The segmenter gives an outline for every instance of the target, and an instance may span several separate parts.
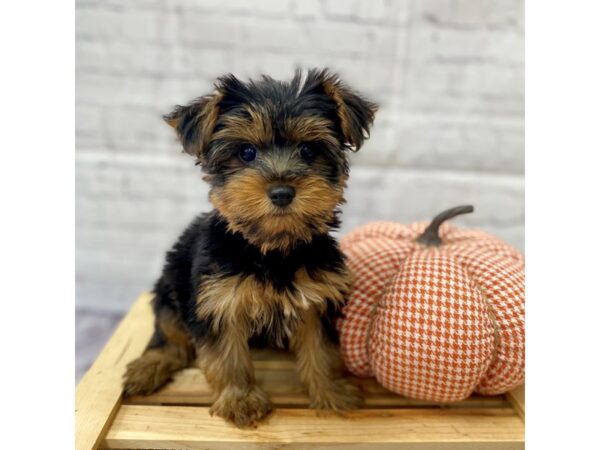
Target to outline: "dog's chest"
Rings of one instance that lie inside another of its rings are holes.
[[[313,308],[322,312],[326,310],[328,302],[342,302],[344,293],[348,286],[347,275],[343,272],[316,271],[310,274],[303,268],[299,268],[283,286],[255,274],[242,274],[206,277],[201,283],[197,303],[197,312],[200,317],[209,315],[230,326],[246,327],[249,335],[266,334],[279,343],[292,334],[304,311]]]

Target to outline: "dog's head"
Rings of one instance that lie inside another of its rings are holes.
[[[210,199],[231,230],[240,233],[264,252],[276,249],[285,251],[296,243],[310,241],[315,234],[325,233],[336,221],[336,209],[343,201],[343,191],[348,173],[348,150],[359,150],[368,134],[377,106],[350,89],[336,75],[324,70],[312,69],[304,76],[299,71],[290,82],[281,82],[265,76],[258,81],[243,82],[231,75],[218,78],[214,93],[195,100],[185,106],[178,106],[165,119],[176,131],[185,151],[197,158],[211,186]]]

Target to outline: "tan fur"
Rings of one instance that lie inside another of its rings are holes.
[[[218,106],[224,95],[220,92],[216,91],[211,95],[203,98],[203,102],[199,111],[198,110],[197,123],[200,128],[199,133],[201,137],[201,141],[196,144],[192,150],[185,148],[186,152],[192,154],[201,160],[203,154],[212,137],[212,134],[219,116],[219,108]],[[173,118],[166,120],[167,124],[174,128],[178,127],[180,118]]]
[[[150,394],[166,383],[176,371],[188,367],[194,357],[194,349],[181,323],[173,317],[159,317],[158,322],[161,330],[167,342],[165,346],[159,348],[147,349],[141,357],[128,364],[124,379],[124,395]]]
[[[255,383],[254,372],[248,344],[249,330],[234,323],[230,323],[222,329],[224,330],[216,344],[204,343],[198,350],[200,366],[203,370],[208,381],[217,393],[217,398],[211,407],[210,412],[233,422],[240,426],[248,426],[265,416],[272,408],[267,396]]]
[[[297,357],[297,369],[300,379],[307,388],[311,403],[311,408],[320,409],[331,409],[337,411],[355,408],[362,404],[362,399],[359,389],[341,376],[342,360],[337,347],[324,338],[317,311],[313,308],[304,311],[302,318],[290,343]]]
[[[210,412],[233,422],[240,426],[248,426],[260,419],[270,411],[272,407],[265,393],[255,385],[254,372],[248,344],[248,340],[252,332],[248,315],[242,313],[239,298],[247,298],[251,286],[242,284],[243,279],[237,276],[221,279],[209,279],[202,283],[197,301],[198,303],[197,313],[200,318],[215,313],[215,327],[221,329],[217,343],[203,343],[198,350],[200,367],[204,370],[207,379],[219,395],[211,407]]]
[[[222,93],[216,92],[207,103],[202,112],[203,119],[202,122],[202,130],[200,135],[202,136],[202,151],[206,148],[211,139],[213,131],[219,116],[219,108],[218,106],[223,97]]]
[[[335,207],[343,202],[343,190],[345,186],[345,177],[342,177],[337,185],[332,185],[323,178],[315,176],[308,176],[288,181],[296,190],[296,197],[284,214],[272,204],[267,195],[269,183],[258,171],[246,170],[233,176],[224,186],[213,188],[210,193],[210,199],[214,205],[227,220],[229,231],[242,233],[247,240],[260,247],[263,253],[276,249],[285,251],[296,242],[310,242],[314,233],[327,233],[328,223],[333,219]]]
[[[340,121],[342,132],[346,141],[352,145],[356,145],[354,134],[346,104],[345,103],[340,89],[337,82],[334,78],[328,78],[323,81],[323,86],[325,93],[331,97],[334,101],[336,103],[338,116]]]
[[[239,427],[256,426],[258,421],[265,417],[273,408],[266,393],[257,386],[247,389],[240,389],[236,384],[229,384],[220,391],[220,394],[209,410],[211,415],[217,415],[236,424]]]
[[[224,116],[223,121],[224,127],[213,135],[212,139],[236,140],[237,141],[250,143],[259,147],[264,147],[270,145],[273,140],[273,133],[271,119],[268,110],[264,107],[258,109],[246,105],[245,110],[249,116],[248,118],[239,116]]]
[[[334,147],[339,145],[332,129],[332,123],[328,120],[323,118],[311,116],[301,116],[286,119],[282,131],[282,135],[291,142],[299,143],[303,142],[320,141],[325,142]]]
[[[187,152],[196,156],[206,172],[204,179],[211,184],[210,199],[231,232],[239,232],[264,254],[272,250],[288,252],[298,244],[311,241],[315,235],[327,233],[336,219],[336,209],[342,203],[348,165],[345,155],[334,153],[361,146],[371,122],[375,107],[347,89],[334,74],[313,71],[308,74],[312,81],[301,86],[297,77],[291,86],[298,86],[298,95],[316,87],[312,83],[319,82],[336,105],[339,122],[312,115],[309,109],[304,116],[290,117],[298,108],[287,109],[285,100],[265,100],[239,104],[245,111],[220,116],[219,105],[225,93],[217,92],[194,101],[185,107],[179,106],[167,118],[169,124],[177,130]],[[337,348],[325,334],[322,318],[329,306],[340,307],[349,288],[349,276],[343,269],[335,272],[298,270],[290,287],[278,289],[258,276],[222,274],[217,266],[211,276],[205,276],[198,282],[195,313],[199,319],[211,323],[213,336],[196,341],[199,363],[218,396],[209,411],[242,426],[251,425],[273,409],[266,395],[256,384],[248,343],[250,338],[267,336],[269,341],[281,346],[288,340],[297,357],[299,375],[309,391],[312,407],[341,410],[354,407],[360,403],[359,391],[341,377],[341,359]],[[126,378],[126,392],[149,393],[167,381],[171,374],[189,363],[191,353],[189,340],[181,323],[170,324],[158,317],[167,342],[163,347],[150,349],[139,359],[130,364]],[[268,194],[270,188],[284,183],[295,188],[295,196],[285,208],[274,206]],[[244,163],[236,151],[244,150],[244,144],[254,145],[260,152],[256,163]],[[217,89],[235,90],[233,76],[217,82]],[[315,155],[307,155],[300,143],[314,143]],[[282,139],[286,144],[285,151],[275,151]],[[210,161],[205,150],[210,146]]]
[[[375,114],[378,108],[376,104],[363,99],[363,101],[368,123],[361,125],[352,120],[352,114],[347,102],[353,97],[356,102],[356,94],[347,88],[336,75],[331,74],[323,80],[322,84],[325,92],[336,104],[338,117],[345,142],[351,146],[354,150],[358,150],[362,145],[365,139],[369,134],[369,128],[374,119]]]
[[[339,409],[348,408],[355,393],[343,380],[330,379],[339,363],[339,358],[334,347],[323,342],[317,315],[326,309],[326,299],[341,304],[349,285],[349,279],[346,273],[319,271],[310,276],[303,267],[296,273],[293,290],[277,291],[271,284],[263,283],[252,276],[207,277],[199,288],[196,312],[199,318],[214,317],[214,331],[220,333],[220,339],[214,344],[203,344],[198,350],[200,365],[204,370],[207,378],[218,392],[218,397],[211,408],[211,412],[234,422],[239,426],[250,425],[268,413],[272,409],[267,397],[256,385],[248,345],[248,337],[266,328],[271,328],[281,342],[286,337],[296,341],[303,380],[310,386],[309,391],[314,393],[314,407]],[[286,319],[281,329],[273,329],[275,312],[278,307],[282,310]],[[308,352],[316,352],[317,357],[325,356],[328,360],[321,363],[306,360]],[[332,392],[325,395],[314,383],[324,383]],[[321,344],[325,345],[324,350],[314,348]],[[317,339],[309,338],[312,333],[318,335]]]
[[[272,125],[272,115],[268,104],[260,107],[248,106],[244,108],[249,117],[229,116],[223,118],[224,128],[213,135],[212,139],[221,139],[247,142],[259,147],[266,147],[272,144],[274,135]],[[311,116],[289,117],[284,122],[283,129],[281,130],[282,136],[291,142],[296,143],[315,141],[322,141],[336,147],[338,143],[331,122],[323,118]]]
[[[343,295],[349,289],[349,278],[347,273],[320,271],[310,276],[303,267],[296,274],[293,284],[294,290],[285,289],[281,291],[276,290],[271,284],[262,282],[252,275],[243,277],[238,275],[226,277],[219,276],[207,277],[201,284],[197,301],[197,316],[202,319],[212,316],[215,333],[222,327],[232,326],[247,329],[249,333],[259,332],[265,328],[281,334],[278,337],[280,341],[291,335],[292,329],[288,327],[280,330],[273,330],[275,313],[278,309],[282,311],[289,325],[299,319],[302,311],[313,308],[323,313],[326,308],[325,298],[337,303],[341,306],[344,299]]]

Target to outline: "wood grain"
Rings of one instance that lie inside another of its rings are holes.
[[[113,335],[99,356],[77,386],[75,403],[76,437],[76,450],[88,450],[97,448],[109,426],[114,415],[119,407],[121,399],[121,379],[128,362],[141,355],[148,343],[153,331],[150,302],[151,296],[147,293],[138,298],[130,311],[121,322]]]
[[[525,420],[525,386],[524,384],[506,393],[507,400],[522,420]]]
[[[199,369],[186,369],[175,375],[174,380],[156,393],[148,396],[135,396],[126,400],[128,404],[162,405],[198,405],[203,406],[210,405],[214,400],[214,395],[203,374]],[[262,361],[255,361],[255,374],[257,382],[269,395],[272,402],[279,407],[306,407],[309,403],[307,395],[299,380],[292,363],[288,368],[287,360],[280,361],[276,360],[271,360],[268,368],[263,368]],[[383,387],[373,379],[352,378],[365,394],[365,407],[398,407],[421,406],[462,407],[472,408],[481,407],[490,408],[508,406],[506,399],[502,396],[485,397],[481,396],[472,396],[460,402],[441,404],[437,402],[410,399],[394,394]],[[272,357],[277,358],[276,354]]]
[[[277,409],[258,428],[242,430],[218,418],[210,417],[207,407],[122,405],[103,443],[103,448],[118,449],[216,449],[293,448],[299,449],[340,448],[373,449],[418,449],[423,450],[436,448],[473,450],[494,449],[523,449],[523,424],[511,408],[475,409],[366,409],[349,413],[344,418],[331,413],[319,413],[305,409]]]
[[[345,417],[326,412],[317,412],[307,409],[308,399],[295,374],[293,357],[287,352],[262,351],[252,352],[257,380],[270,395],[277,408],[257,429],[241,430],[217,417],[210,417],[207,406],[213,401],[212,392],[200,370],[195,368],[186,369],[175,376],[175,380],[153,395],[146,397],[134,397],[123,403],[121,397],[121,378],[127,363],[142,353],[153,331],[149,294],[145,294],[138,299],[92,367],[80,382],[76,392],[77,450],[103,448],[126,449],[182,449],[323,448],[450,450],[499,450],[524,448],[524,423],[516,413],[524,412],[524,392],[520,387],[506,396],[487,397],[473,396],[461,402],[441,406],[433,402],[406,399],[388,391],[372,379],[355,379],[366,395],[367,408],[348,413]]]

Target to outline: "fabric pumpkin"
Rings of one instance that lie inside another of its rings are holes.
[[[341,245],[354,278],[351,292],[338,325],[343,356],[348,369],[357,376],[374,377],[385,387],[406,397],[444,402],[464,399],[474,392],[486,395],[502,394],[524,382],[524,260],[522,254],[506,243],[482,231],[457,228],[444,221],[457,215],[474,211],[470,205],[451,209],[439,215],[430,223],[417,223],[406,225],[390,222],[374,222],[358,228],[342,238]]]

